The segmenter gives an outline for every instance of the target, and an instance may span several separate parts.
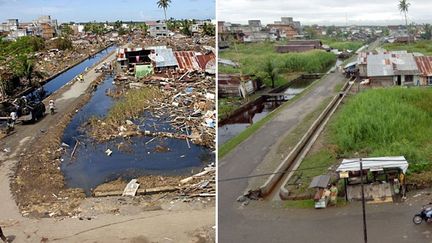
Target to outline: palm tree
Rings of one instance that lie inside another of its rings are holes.
[[[167,7],[168,9],[170,2],[171,4],[171,0],[159,0],[157,3],[157,4],[159,8],[163,8],[165,17],[165,22],[167,21],[166,12]]]
[[[264,66],[264,72],[267,74],[270,79],[272,84],[272,88],[276,87],[275,86],[275,82],[277,78],[279,75],[279,71],[274,60],[268,58]]]
[[[410,5],[411,4],[406,1],[408,0],[400,0],[399,5],[398,3],[398,7],[401,13],[403,12],[404,14],[405,20],[405,24],[408,36],[408,42],[410,42],[410,38],[408,30],[407,17],[407,15],[408,9]]]

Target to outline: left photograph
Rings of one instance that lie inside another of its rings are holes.
[[[4,242],[216,242],[216,104],[215,0],[106,1],[26,0],[0,1],[0,199],[0,236]]]

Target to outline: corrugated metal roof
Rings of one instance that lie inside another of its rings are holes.
[[[417,63],[418,68],[422,75],[427,76],[432,76],[432,57],[430,56],[422,56],[418,57],[415,57],[416,65]]]
[[[413,55],[410,53],[396,53],[392,52],[391,57],[392,55],[391,62],[396,65],[394,67],[394,71],[396,75],[402,74],[403,75],[414,75],[419,74],[419,71]]]
[[[210,52],[212,53],[207,54],[195,53],[195,57],[199,65],[202,70],[205,70],[208,62],[215,59],[215,57],[214,53]]]
[[[388,53],[384,52],[385,53],[372,54],[368,54],[366,59],[367,63],[367,74],[369,77],[378,76],[409,75],[413,75],[420,74],[414,57],[411,53],[401,52],[392,52]]]
[[[393,157],[385,157],[363,158],[362,161],[362,166],[364,170],[382,170],[386,168],[399,168],[405,173],[408,168],[408,163],[404,156],[395,156]],[[360,171],[360,166],[359,159],[344,159],[340,165],[335,171]]]
[[[178,66],[178,63],[176,58],[171,48],[157,48],[153,50],[155,51],[155,53],[148,56],[155,62],[155,67],[159,68],[160,67],[167,67]]]
[[[380,54],[372,55],[367,55],[367,74],[369,77],[378,76],[394,76],[393,67],[390,63],[385,61],[390,59],[390,54],[378,53]]]
[[[200,70],[200,67],[195,57],[195,52],[191,51],[175,51],[174,54],[178,63],[178,66],[180,70],[185,70],[189,71]]]

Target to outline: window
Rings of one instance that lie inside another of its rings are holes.
[[[432,85],[432,76],[428,76],[427,78],[429,86],[430,85]]]
[[[159,30],[160,28],[161,27],[156,27],[156,30]]]

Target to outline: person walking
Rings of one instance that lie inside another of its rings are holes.
[[[54,100],[51,99],[49,102],[49,108],[52,116],[53,114],[54,116],[55,107]]]
[[[3,233],[1,226],[0,227],[0,238],[4,243],[8,242],[8,241],[4,234]]]

